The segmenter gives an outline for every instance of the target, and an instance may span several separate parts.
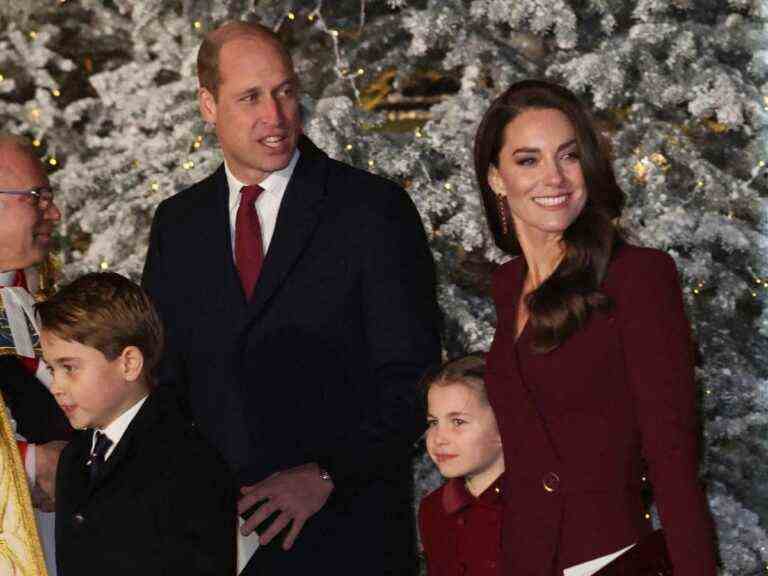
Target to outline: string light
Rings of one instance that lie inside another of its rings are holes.
[[[37,32],[35,30],[31,30],[29,33],[29,37],[34,40],[37,36]]]
[[[40,147],[41,145],[41,141],[37,138],[32,141],[32,145],[35,147]]]
[[[52,89],[52,94],[54,97],[58,97],[62,94],[61,93],[58,89],[54,89],[53,91]]]
[[[351,144],[347,144],[345,147],[345,148],[347,151],[351,151],[353,149],[353,145]]]
[[[651,515],[650,514],[646,512],[644,515],[644,516],[646,520],[650,520],[651,519]]]
[[[295,20],[296,16],[294,12],[290,11],[289,11],[287,15],[288,19],[292,21]]]
[[[152,191],[158,191],[160,187],[159,183],[155,182],[153,182],[150,187]]]
[[[368,165],[369,167],[373,167],[375,163],[374,162],[373,160],[368,160]]]
[[[51,157],[48,161],[51,166],[56,166],[58,163],[57,159],[55,157]]]
[[[416,128],[415,131],[415,137],[417,138],[421,138],[423,134],[422,133],[420,129],[421,128]]]
[[[193,27],[197,30],[200,30],[202,27],[202,22],[198,20],[193,23]]]
[[[184,169],[189,170],[193,168],[194,166],[194,162],[190,160],[183,162],[182,166]]]
[[[38,108],[34,108],[29,111],[29,118],[34,122],[38,121],[40,117],[41,114],[39,109]]]
[[[5,79],[4,75],[1,72],[0,74],[0,82],[4,81]]]
[[[334,30],[336,29],[332,30],[331,29],[330,33],[333,37],[337,38],[339,34],[338,30]]]
[[[312,13],[308,15],[308,19],[310,22],[314,21],[315,17],[315,15],[316,14]]]
[[[447,190],[451,190],[452,188],[452,184],[450,183],[446,183],[444,186],[445,189]]]
[[[109,263],[106,261],[101,261],[100,265],[100,269],[103,270],[107,270],[109,267]]]

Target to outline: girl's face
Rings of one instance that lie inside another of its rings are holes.
[[[574,128],[567,116],[559,110],[531,108],[524,111],[508,123],[504,130],[503,145],[499,153],[498,167],[491,165],[488,176],[489,184],[496,194],[506,196],[518,238],[535,242],[553,237],[558,238],[578,216],[586,203],[587,195]]]
[[[504,464],[501,440],[494,414],[489,404],[481,398],[479,393],[469,386],[459,383],[442,384],[438,383],[430,388],[428,395],[428,426],[426,441],[428,453],[444,477],[449,478],[466,476],[474,485],[488,486],[504,471]]]

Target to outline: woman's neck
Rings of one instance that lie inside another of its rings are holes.
[[[527,266],[527,271],[523,288],[523,295],[533,291],[539,286],[552,274],[559,264],[564,254],[561,235],[530,235],[520,234],[518,238]]]

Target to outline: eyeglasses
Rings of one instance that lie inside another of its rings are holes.
[[[53,205],[53,191],[48,185],[23,191],[6,191],[0,190],[0,194],[5,194],[23,196],[28,197],[31,205],[41,211],[46,211],[49,207]]]

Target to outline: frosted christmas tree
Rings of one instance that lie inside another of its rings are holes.
[[[4,129],[33,139],[50,167],[63,215],[61,260],[66,277],[99,268],[140,276],[151,217],[157,203],[211,173],[221,160],[214,138],[197,113],[194,62],[202,33],[226,18],[255,18],[277,29],[291,48],[303,84],[306,132],[329,155],[387,176],[403,184],[416,202],[430,237],[439,273],[439,298],[446,320],[445,346],[449,355],[488,347],[493,334],[494,316],[487,289],[488,272],[503,256],[493,247],[481,210],[472,167],[471,147],[476,125],[493,97],[516,79],[543,76],[566,84],[591,104],[612,147],[617,175],[629,198],[622,222],[631,241],[667,250],[677,260],[699,351],[698,371],[704,436],[703,473],[718,532],[723,575],[763,574],[768,558],[768,183],[765,122],[768,108],[768,68],[765,24],[768,3],[757,0],[463,0],[223,1],[205,0],[120,2],[108,0],[10,1],[0,1],[0,116]],[[433,467],[420,458],[415,467],[419,495],[439,482]]]

